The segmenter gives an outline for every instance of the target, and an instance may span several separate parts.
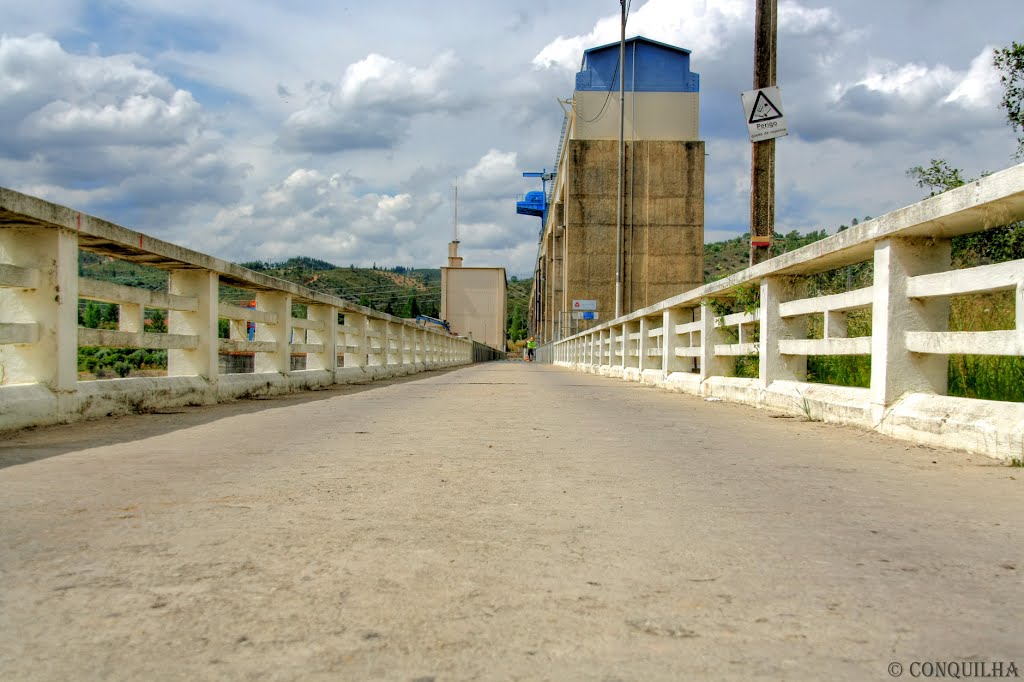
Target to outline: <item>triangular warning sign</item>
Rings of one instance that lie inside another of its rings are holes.
[[[782,118],[783,114],[768,98],[763,91],[758,91],[757,95],[748,123],[751,124]]]

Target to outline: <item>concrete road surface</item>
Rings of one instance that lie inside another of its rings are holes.
[[[509,362],[479,365],[373,385],[7,434],[0,452],[0,590],[0,680],[889,680],[894,662],[910,680],[915,663],[999,664],[1024,676],[1024,471],[965,455],[913,446],[865,432],[801,421],[542,365]]]

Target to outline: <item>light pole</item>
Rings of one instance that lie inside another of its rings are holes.
[[[619,54],[620,108],[617,192],[617,222],[615,304],[615,319],[623,314],[623,275],[622,271],[623,261],[623,238],[624,190],[623,186],[624,164],[624,93],[626,6],[626,0],[620,0],[621,14],[620,55]]]

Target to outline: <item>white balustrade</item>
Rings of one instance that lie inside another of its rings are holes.
[[[558,362],[582,371],[654,383],[668,389],[740,401],[828,421],[860,425],[912,440],[981,452],[997,458],[1024,458],[1024,404],[947,397],[948,355],[1024,356],[1024,260],[951,270],[950,247],[952,237],[995,228],[1024,218],[1024,165],[1020,165],[873,220],[725,278],[600,325],[553,344]],[[950,297],[1007,291],[1015,292],[1015,327],[997,331],[950,331],[949,324]],[[872,376],[867,389],[807,382],[807,356],[869,356]],[[835,294],[807,296],[807,276],[870,261],[874,266],[871,286]],[[712,300],[731,301],[740,288],[759,292],[756,305],[739,313],[715,314]],[[850,337],[849,314],[871,317],[871,335]],[[757,377],[735,377],[738,357],[757,356]],[[821,331],[820,338],[808,338],[811,320]]]
[[[117,412],[228,400],[244,396],[271,395],[340,383],[358,382],[473,362],[473,341],[449,335],[217,259],[0,187],[0,430],[53,423]],[[80,346],[167,350],[167,376],[78,381],[78,350]],[[161,268],[169,273],[167,293],[78,277],[79,249]],[[119,305],[118,329],[95,329],[78,327],[79,299]],[[218,365],[221,353],[254,355],[255,372],[222,374]],[[243,290],[256,302],[252,308],[218,300],[221,285]],[[146,309],[166,311],[167,332],[145,330]],[[291,370],[293,356],[305,356],[305,370]],[[228,321],[228,338],[219,338],[220,318]],[[305,305],[306,317],[293,317],[293,305]],[[256,325],[250,341],[249,325]]]

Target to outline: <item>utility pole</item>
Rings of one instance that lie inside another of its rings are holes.
[[[753,266],[770,258],[772,237],[774,231],[775,139],[752,143],[750,236],[751,242],[749,264]],[[756,0],[753,87],[757,89],[776,85],[777,25],[777,0]]]
[[[623,315],[623,229],[624,199],[624,116],[625,106],[624,99],[625,43],[626,13],[626,0],[620,0],[621,16],[620,53],[619,57],[620,103],[619,147],[618,160],[617,199],[617,224],[615,306],[615,319]]]

